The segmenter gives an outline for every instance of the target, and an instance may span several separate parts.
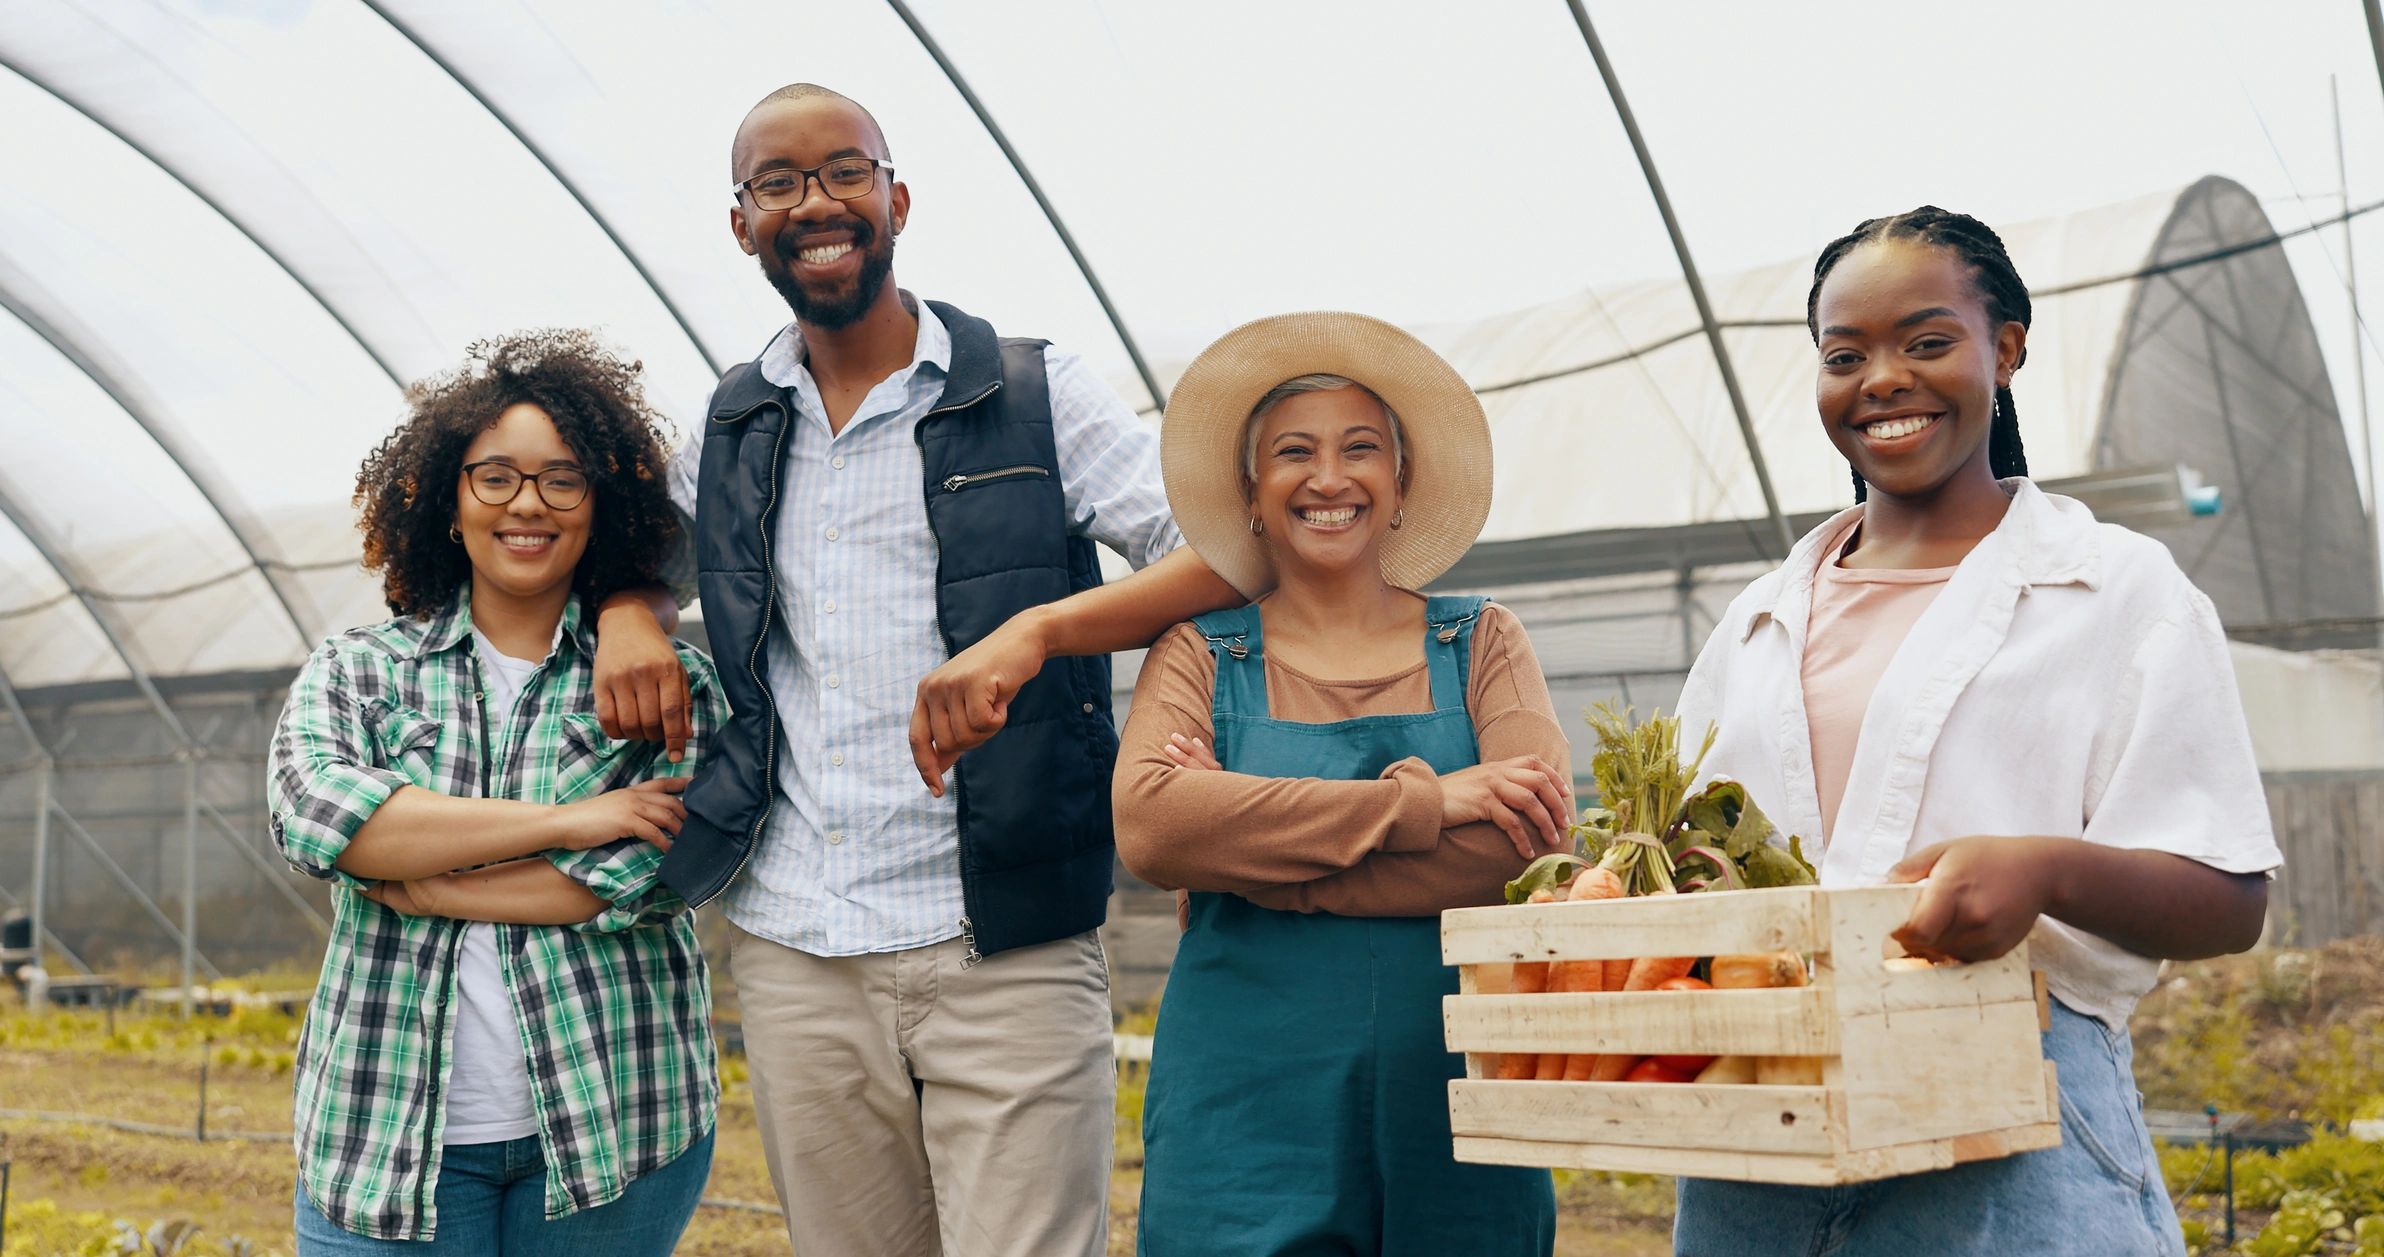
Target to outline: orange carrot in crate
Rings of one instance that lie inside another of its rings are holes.
[[[1623,963],[1623,978],[1619,985],[1609,985],[1604,989],[1622,991],[1653,991],[1659,983],[1670,979],[1684,977],[1695,962],[1695,957],[1642,958]],[[1608,1055],[1586,1059],[1590,1062],[1585,1068],[1580,1064],[1585,1058],[1576,1056],[1568,1064],[1565,1077],[1569,1081],[1590,1081],[1607,1082],[1627,1080],[1634,1069],[1644,1064],[1647,1058],[1630,1055]],[[1615,975],[1614,962],[1607,962],[1606,976],[1610,981]]]
[[[1522,994],[1540,993],[1549,989],[1550,962],[1516,962],[1512,968],[1511,993]],[[1536,1077],[1540,1057],[1533,1053],[1506,1053],[1501,1055],[1494,1077],[1501,1080],[1527,1080]],[[1555,901],[1556,893],[1544,888],[1532,892],[1525,901],[1535,904]]]
[[[1717,989],[1759,989],[1806,986],[1808,979],[1804,959],[1794,952],[1715,957],[1711,968],[1713,984]],[[1758,1057],[1754,1059],[1755,1082],[1768,1085],[1819,1085],[1823,1080],[1822,1058],[1798,1056],[1794,1057]]]
[[[1763,989],[1804,986],[1807,982],[1805,963],[1801,956],[1791,951],[1714,957],[1710,969],[1712,986],[1716,989]]]
[[[1688,1083],[1696,1080],[1697,1071],[1682,1069],[1668,1063],[1668,1057],[1650,1056],[1639,1061],[1624,1074],[1621,1081],[1629,1082]]]
[[[1605,982],[1606,966],[1611,962],[1595,960],[1554,961],[1548,990],[1566,992],[1599,992],[1608,989]],[[1569,898],[1576,901],[1622,898],[1624,894],[1623,882],[1614,871],[1602,866],[1593,866],[1583,870],[1572,882]],[[1585,1079],[1598,1057],[1594,1054],[1577,1054],[1568,1056],[1544,1055],[1536,1077],[1577,1081]],[[1552,1072],[1549,1064],[1552,1059],[1558,1062]]]
[[[1665,984],[1688,976],[1696,957],[1673,957],[1669,958],[1646,958],[1632,961],[1628,975],[1621,989],[1625,991],[1646,991],[1669,988]]]
[[[1662,1054],[1650,1058],[1664,1064],[1668,1067],[1695,1076],[1710,1066],[1718,1058],[1711,1054]],[[1709,983],[1686,974],[1659,981],[1654,989],[1661,991],[1702,991],[1712,989]]]

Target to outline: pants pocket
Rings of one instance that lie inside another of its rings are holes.
[[[2063,1139],[2081,1149],[2111,1179],[2136,1194],[2145,1191],[2152,1176],[2144,1152],[2148,1139],[2141,1126],[2140,1102],[2128,1066],[2129,1053],[2111,1037],[2114,1033],[2095,1019],[2071,1013],[2068,1027],[2057,1027],[2056,1037],[2064,1041],[2056,1051]]]
[[[1097,929],[1087,931],[1078,937],[1089,950],[1091,961],[1099,974],[1101,987],[1106,992],[1113,988],[1113,975],[1105,947]]]

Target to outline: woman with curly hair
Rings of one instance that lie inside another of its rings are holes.
[[[296,1238],[301,1257],[392,1251],[640,1257],[671,1252],[708,1178],[717,1089],[706,972],[685,903],[658,882],[659,861],[685,816],[677,794],[727,710],[708,660],[683,644],[694,730],[683,760],[603,735],[592,702],[596,599],[658,578],[676,526],[660,473],[666,457],[634,365],[608,354],[582,331],[527,332],[475,345],[463,367],[414,386],[407,420],[364,462],[356,484],[366,567],[379,571],[394,620],[341,633],[314,652],[293,684],[271,748],[268,781],[274,839],[294,868],[333,883],[334,931],[298,1053]]]

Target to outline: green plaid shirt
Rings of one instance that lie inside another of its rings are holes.
[[[334,867],[354,833],[400,785],[456,796],[566,803],[653,777],[691,774],[728,708],[708,659],[682,645],[693,701],[687,759],[672,766],[654,744],[610,740],[593,713],[594,627],[573,599],[553,653],[525,683],[511,712],[487,711],[466,591],[443,613],[352,630],[317,649],[293,683],[271,747],[267,783],[274,837],[287,862],[305,874],[335,882],[333,934],[297,1056],[294,1131],[301,1181],[312,1202],[344,1230],[383,1239],[431,1239],[455,1018],[456,962],[463,922],[399,914],[361,896],[367,884]],[[706,970],[686,905],[658,881],[659,849],[628,839],[585,851],[550,850],[545,857],[612,906],[580,926],[496,925],[498,948],[526,1053],[546,1167],[545,1214],[550,1219],[616,1200],[632,1180],[675,1159],[713,1126],[718,1089]]]

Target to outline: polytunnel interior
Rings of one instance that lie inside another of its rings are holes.
[[[358,553],[347,496],[359,458],[402,412],[404,383],[453,363],[472,339],[524,325],[591,322],[635,354],[683,436],[717,367],[750,356],[785,316],[722,231],[725,130],[759,92],[796,76],[834,81],[878,112],[921,202],[902,265],[906,282],[1087,353],[1135,407],[1150,401],[1119,340],[1132,327],[1154,362],[1185,362],[1207,338],[1284,300],[1391,312],[1439,346],[1486,395],[1498,436],[1499,501],[1469,587],[1496,589],[1525,615],[1565,711],[1604,697],[1669,706],[1686,662],[1732,592],[1776,550],[1734,411],[1635,160],[1563,5],[1411,11],[1373,23],[1364,4],[1207,6],[1198,20],[1157,7],[913,5],[1032,169],[1116,304],[1106,312],[1008,159],[893,8],[860,2],[804,6],[803,47],[835,51],[822,70],[791,54],[785,5],[730,0],[633,23],[607,7],[543,3],[34,3],[0,20],[0,403],[13,451],[0,465],[0,910],[28,893],[37,821],[48,815],[47,922],[87,962],[148,964],[171,954],[181,918],[182,843],[194,843],[205,959],[230,972],[307,955],[324,894],[274,866],[261,816],[261,754],[291,668],[321,636],[385,613]],[[2214,596],[2231,626],[2374,617],[2376,555],[2308,298],[2272,238],[2297,225],[2230,180],[2155,195],[2157,237],[2028,257],[2048,318],[2021,397],[2050,480],[2183,463],[2222,491],[2217,517],[2146,524]],[[1796,15],[1748,14],[1749,48],[1706,50],[1708,74],[1670,74],[1690,48],[1654,41],[1656,14],[1598,8],[1693,242],[1791,220],[1773,252],[1730,258],[1706,276],[1755,429],[1792,524],[1844,503],[1843,469],[1814,444],[1802,302],[1810,248],[1853,217],[1799,218],[1799,190],[1750,189],[1762,153],[1674,163],[1689,141],[1735,142],[1695,108],[1716,75],[1793,114],[1830,89],[1755,51]],[[1459,153],[1506,172],[1510,189],[1475,204],[1416,180]],[[1286,184],[1273,195],[1204,199],[1257,156]],[[2084,222],[2096,203],[2049,190],[2028,215]],[[1631,571],[1579,560],[1590,543],[1645,552]],[[1031,26],[1066,76],[1013,55]],[[1396,247],[1376,250],[1351,224],[1393,222]]]

